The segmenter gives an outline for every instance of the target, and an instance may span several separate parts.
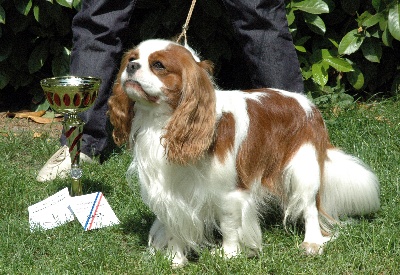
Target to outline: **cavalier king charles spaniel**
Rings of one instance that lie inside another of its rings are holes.
[[[331,144],[321,113],[306,97],[300,94],[272,88],[249,90],[219,90],[215,85],[212,78],[213,67],[210,61],[201,61],[192,49],[167,40],[146,40],[124,55],[109,104],[110,119],[114,127],[113,138],[118,145],[129,141],[134,157],[127,174],[128,179],[139,178],[143,200],[157,217],[149,232],[149,246],[154,250],[165,250],[175,268],[187,263],[187,252],[213,242],[216,230],[222,235],[222,244],[215,252],[229,259],[241,253],[256,255],[262,248],[261,214],[273,204],[278,202],[282,209],[283,223],[300,221],[304,224],[305,236],[300,248],[308,254],[321,254],[325,243],[333,238],[332,230],[342,217],[375,213],[380,207],[378,178],[361,160],[345,153]]]

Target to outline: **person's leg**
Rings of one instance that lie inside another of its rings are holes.
[[[253,88],[269,87],[282,89],[294,92],[298,92],[302,93],[304,89],[302,77],[297,56],[288,27],[285,10],[284,0],[256,0],[252,1],[230,0],[223,0],[225,6],[232,21],[238,42],[243,50],[243,56],[245,60]]]
[[[113,82],[119,66],[120,59],[122,55],[123,45],[120,36],[124,29],[128,27],[130,18],[135,5],[136,0],[113,1],[107,0],[83,0],[81,9],[74,18],[72,23],[73,41],[73,46],[71,54],[70,75],[81,76],[89,76],[101,78],[102,82],[97,99],[89,110],[79,115],[85,123],[83,130],[83,135],[81,145],[81,161],[90,161],[90,157],[100,154],[107,147],[109,139],[107,129],[107,102],[111,93]],[[63,133],[60,139],[62,147],[49,159],[39,172],[36,179],[41,182],[51,180],[57,177],[67,177],[67,172],[71,166],[66,137]]]
[[[75,16],[72,23],[73,39],[73,46],[71,54],[70,74],[78,76],[91,76],[100,78],[102,82],[97,99],[91,108],[80,116],[85,123],[83,130],[83,135],[81,145],[81,152],[91,157],[99,154],[106,148],[109,138],[109,134],[106,129],[107,121],[107,102],[112,90],[112,86],[116,73],[118,69],[123,47],[120,37],[121,32],[128,26],[129,22],[136,0],[114,1],[87,0],[82,2],[82,8]],[[66,138],[62,134],[61,141],[62,145],[66,145]]]

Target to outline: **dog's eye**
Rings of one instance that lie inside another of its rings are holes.
[[[164,70],[165,68],[165,67],[160,61],[156,61],[152,63],[152,67],[157,70]]]

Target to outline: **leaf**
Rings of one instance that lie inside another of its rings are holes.
[[[60,76],[68,74],[69,70],[70,58],[70,51],[66,48],[64,47],[62,52],[54,57],[52,61],[52,72],[54,76]]]
[[[56,0],[59,5],[69,8],[73,8],[72,7],[73,0]]]
[[[306,80],[307,80],[311,78],[312,76],[312,71],[311,69],[307,70],[303,68],[301,69],[302,77]]]
[[[314,81],[314,82],[323,87],[325,86],[328,80],[328,74],[322,63],[316,63],[312,65],[312,77]]]
[[[330,57],[323,60],[329,64],[329,65],[335,69],[340,72],[348,72],[353,71],[353,67],[352,66],[349,62],[344,59],[336,57]]]
[[[43,102],[36,105],[36,107],[35,111],[40,111],[44,110],[45,111],[49,109],[50,108],[50,104],[49,104],[48,100],[43,100]],[[50,112],[46,112],[46,116],[48,113]]]
[[[331,58],[333,57],[331,53],[328,49],[322,49],[320,50],[321,54],[322,60],[326,59]]]
[[[15,0],[14,3],[16,8],[21,14],[26,15],[28,14],[32,6],[32,0]]]
[[[29,71],[31,74],[36,72],[41,69],[45,62],[48,56],[49,50],[47,41],[43,41],[43,42],[37,45],[32,52],[28,60],[28,67]]]
[[[48,118],[44,117],[30,116],[31,117],[27,117],[31,120],[37,123],[42,124],[48,124],[56,122],[60,122],[63,121],[63,118]]]
[[[314,14],[304,13],[303,16],[309,28],[314,32],[320,35],[324,35],[326,31],[326,27],[324,22],[319,16]]]
[[[329,7],[327,3],[321,0],[306,0],[304,1],[292,3],[292,7],[296,9],[304,11],[308,13],[315,14],[329,13]]]
[[[397,0],[396,3],[393,7],[389,8],[388,23],[389,30],[391,34],[395,39],[400,41],[400,6],[398,2]]]
[[[337,49],[339,45],[333,38],[328,38],[329,42],[330,41]]]
[[[287,20],[288,22],[288,26],[293,25],[291,24],[295,21],[295,17],[294,10],[292,9],[290,9],[289,12],[286,13]]]
[[[46,111],[39,111],[35,112],[24,112],[8,113],[7,115],[8,117],[23,118],[36,117],[40,117],[44,115]]]
[[[382,34],[382,41],[385,46],[392,47],[393,36],[391,36],[389,31],[388,28],[387,26]]]
[[[1,24],[5,24],[6,22],[6,14],[4,9],[1,5],[0,7],[0,22]]]
[[[22,119],[26,118],[31,120],[37,123],[44,124],[48,124],[50,123],[63,121],[63,117],[55,117],[53,112],[51,116],[45,116],[46,112],[46,110],[39,110],[41,111],[31,112],[18,112],[14,113],[12,112],[8,112],[6,113],[6,117],[11,118],[17,118]]]
[[[379,27],[381,31],[384,31],[387,27],[388,23],[387,18],[383,18],[383,20],[379,21]]]
[[[364,76],[360,69],[356,66],[353,66],[353,71],[346,73],[346,76],[349,82],[356,90],[360,90],[364,85]]]
[[[37,22],[40,22],[40,12],[39,14],[40,9],[38,5],[35,5],[33,9],[34,17]]]
[[[309,58],[308,58],[311,63],[313,64],[321,62],[324,58],[332,56],[331,55],[329,51],[330,50],[324,49],[318,49],[314,50]],[[328,66],[329,68],[329,65]]]
[[[366,39],[362,45],[361,48],[362,52],[364,56],[368,61],[373,62],[380,63],[380,60],[382,56],[382,48],[378,40],[377,42],[376,39]]]
[[[358,33],[357,29],[356,29],[349,32],[344,36],[339,44],[338,50],[339,54],[343,54],[347,55],[355,52],[359,49],[362,44],[365,37],[363,34]]]
[[[312,37],[308,36],[305,36],[301,37],[295,41],[295,44],[298,45],[303,45]]]
[[[74,0],[73,2],[73,6],[76,10],[80,10],[81,9],[82,1],[80,0]]]
[[[358,27],[360,27],[364,25],[362,24],[364,21],[372,16],[370,12],[368,11],[363,12],[360,16],[359,14],[356,19],[356,20],[358,24]]]
[[[367,28],[375,25],[381,21],[382,20],[384,20],[384,15],[382,13],[378,13],[374,15],[373,15],[366,19],[362,22],[362,26],[367,27]]]
[[[307,52],[304,46],[299,46],[295,45],[295,49],[300,52],[304,52],[303,53]]]

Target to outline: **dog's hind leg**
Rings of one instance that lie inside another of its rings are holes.
[[[287,219],[295,221],[303,217],[305,228],[305,237],[301,247],[309,255],[320,254],[323,252],[323,246],[325,242],[329,241],[330,237],[324,237],[322,234],[319,221],[319,213],[317,207],[317,197],[320,187],[320,166],[317,160],[315,147],[310,144],[306,144],[301,147],[290,162],[285,170],[284,177],[284,182],[287,193],[288,200],[285,212],[285,223]]]

